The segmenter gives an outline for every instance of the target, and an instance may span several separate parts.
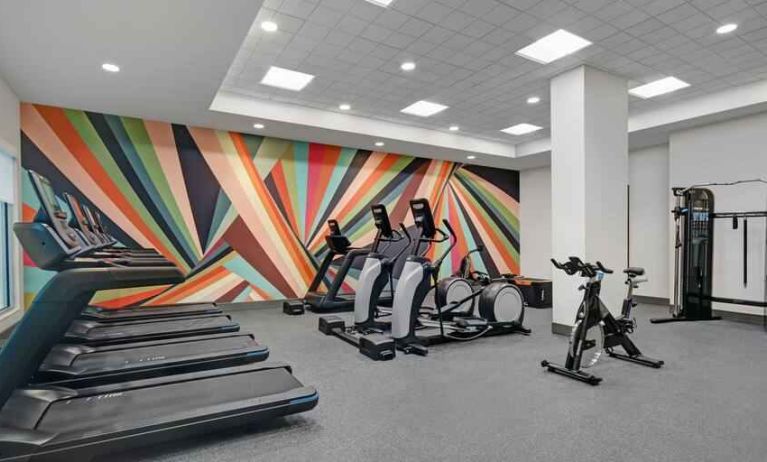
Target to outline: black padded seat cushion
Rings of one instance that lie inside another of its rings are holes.
[[[631,276],[640,276],[644,274],[645,273],[645,269],[640,267],[628,267],[630,268],[626,268],[623,272]]]

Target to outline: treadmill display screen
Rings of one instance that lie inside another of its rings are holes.
[[[66,214],[61,208],[56,197],[53,189],[48,179],[43,177],[39,177],[42,192],[45,196],[46,201],[57,218],[66,218]]]
[[[83,204],[82,208],[85,214],[87,221],[92,228],[94,229],[98,229],[98,227],[91,211],[89,207]]]

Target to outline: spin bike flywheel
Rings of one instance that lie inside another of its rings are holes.
[[[601,321],[593,325],[586,331],[584,335],[578,334],[583,323],[583,319],[578,319],[573,327],[571,331],[569,342],[569,355],[576,358],[580,353],[581,357],[580,368],[588,368],[594,366],[598,361],[604,349],[604,327]],[[585,338],[585,342],[579,339]]]

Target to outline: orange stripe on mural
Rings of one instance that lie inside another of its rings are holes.
[[[239,155],[243,166],[264,206],[274,226],[278,227],[287,249],[293,255],[293,260],[304,279],[304,283],[309,283],[313,278],[313,270],[308,263],[303,250],[297,245],[295,237],[287,227],[285,222],[280,215],[264,184],[255,168],[249,155],[244,141],[241,134],[234,133],[230,133],[231,137]]]
[[[164,286],[134,294],[115,298],[97,303],[98,306],[108,309],[118,310],[125,307],[134,305],[142,301],[152,297],[165,290],[168,286]]]
[[[222,266],[214,267],[207,273],[202,274],[192,280],[188,280],[175,288],[161,295],[151,302],[152,305],[174,302],[182,299],[186,296],[198,291],[200,287],[206,285],[214,280],[227,274],[228,270]]]
[[[32,222],[37,212],[37,210],[28,205],[29,204],[24,203],[22,209],[22,220],[25,222]]]
[[[341,217],[346,217],[354,206],[358,204],[362,196],[370,192],[370,191],[378,180],[399,160],[399,156],[388,154],[386,154],[384,158],[373,172],[360,186],[355,193],[338,214]]]
[[[341,148],[336,146],[328,146],[313,143],[309,145],[309,171],[307,201],[307,218],[305,222],[304,236],[309,236],[312,227],[331,178],[335,167],[338,163],[341,152]]]
[[[482,220],[482,213],[473,200],[468,199],[468,193],[459,182],[457,187],[464,198],[462,202],[471,212],[470,218],[476,218],[472,220],[477,229],[482,229],[483,233],[482,239],[489,238],[495,247],[500,250],[505,248],[503,234],[497,234],[488,228],[488,224]],[[506,252],[498,251],[496,256],[501,258],[512,273],[519,273],[519,266],[512,256]]]
[[[151,231],[137,212],[112,180],[110,176],[87,146],[67,117],[63,109],[46,106],[35,106],[36,110],[42,116],[75,158],[91,176],[101,189],[122,211],[128,218],[152,244],[156,249],[163,253],[163,255],[172,260],[179,266],[183,266]]]
[[[455,270],[459,268],[461,259],[468,253],[468,243],[465,235],[464,235],[459,216],[459,211],[456,199],[452,193],[449,193],[446,197],[448,204],[448,220],[456,234],[457,243],[456,246],[452,252],[451,258],[452,268]]]
[[[298,225],[295,219],[295,213],[292,206],[292,202],[289,196],[282,162],[278,162],[272,172],[272,178],[280,196],[282,204],[285,208],[285,212],[292,228],[294,229],[297,235],[299,232]]]

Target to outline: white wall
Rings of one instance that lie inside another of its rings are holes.
[[[20,203],[19,174],[20,133],[19,110],[19,100],[1,77],[0,80],[0,151],[14,158],[13,166],[9,167],[7,162],[3,163],[4,173],[8,174],[8,168],[13,169],[12,176],[15,183],[13,188],[15,205]],[[12,308],[0,313],[0,330],[3,330],[20,318],[22,302],[22,271],[21,258],[18,245],[14,245],[13,269],[15,302]],[[15,207],[16,220],[20,219],[21,207]]]
[[[669,299],[668,239],[669,205],[670,190],[668,168],[668,146],[660,146],[630,152],[629,159],[631,194],[631,265],[645,267],[648,280],[636,294]],[[552,267],[548,260],[552,257],[551,244],[551,177],[550,166],[520,171],[521,273],[533,277],[552,278]]]
[[[521,250],[520,254],[521,262],[521,271],[524,276],[551,279],[553,267],[549,261],[551,257],[551,171],[549,166],[539,168],[520,171],[520,204]]]
[[[760,177],[767,178],[767,113],[674,133],[670,138],[670,185],[675,186],[685,186],[710,182],[723,182]],[[749,219],[748,287],[743,287],[743,227],[732,231],[731,220],[718,220],[715,226],[714,255],[713,296],[758,300],[763,300],[765,296],[765,218]],[[710,187],[715,196],[715,212],[767,210],[767,185],[757,184],[726,187]],[[714,303],[714,309],[762,315],[762,308]]]
[[[639,295],[670,299],[669,282],[670,278],[668,261],[669,237],[668,226],[670,214],[669,200],[670,196],[669,177],[669,150],[667,144],[634,151],[629,156],[630,189],[629,244],[630,265],[645,268],[648,280],[635,293]]]

